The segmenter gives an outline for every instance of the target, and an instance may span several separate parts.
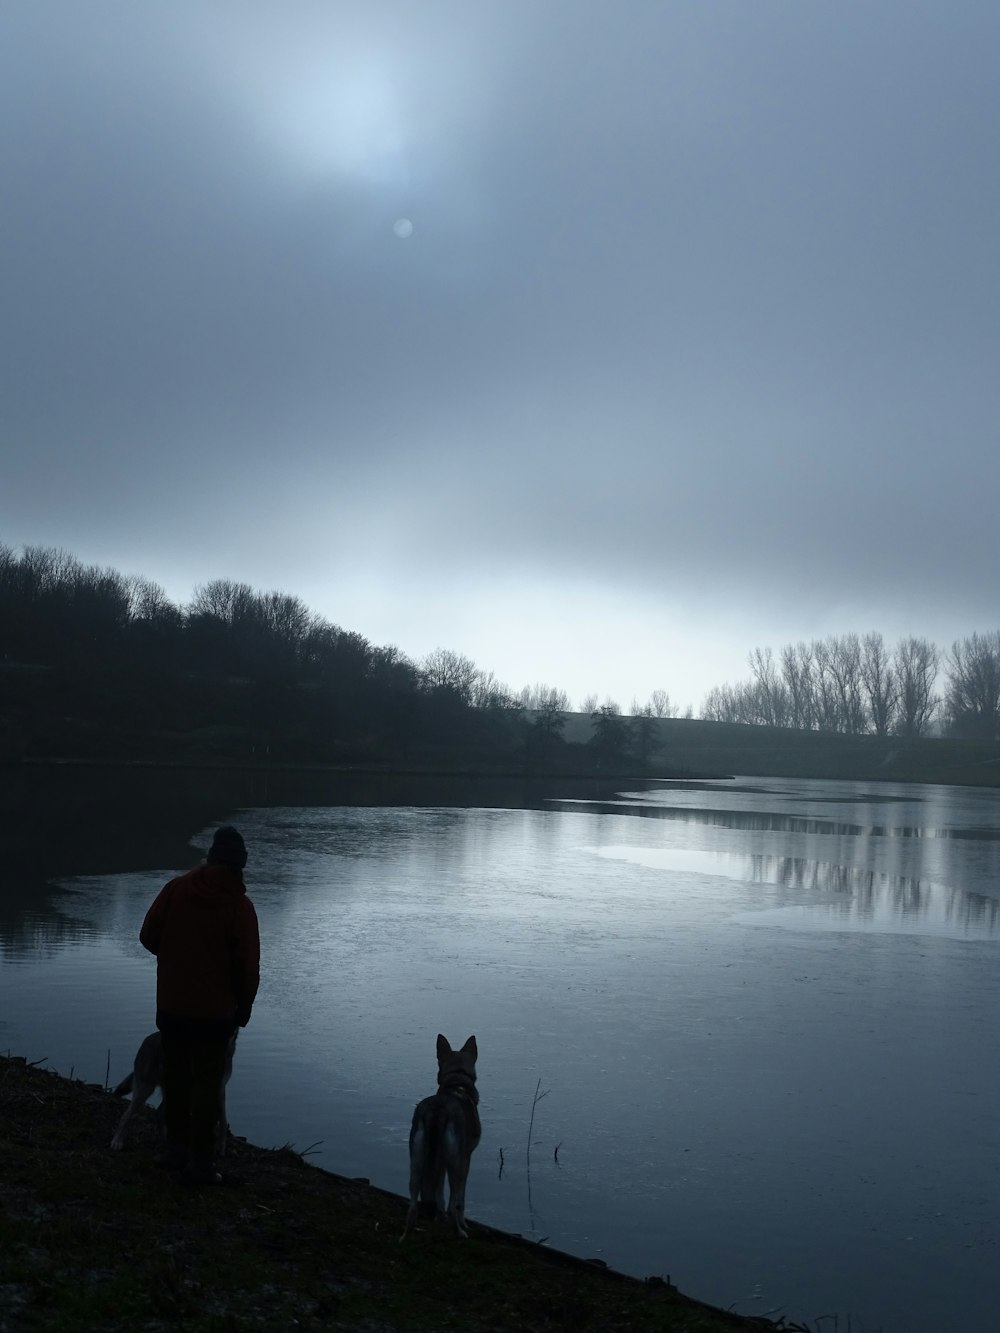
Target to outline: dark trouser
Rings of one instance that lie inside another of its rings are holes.
[[[215,1153],[216,1129],[224,1080],[227,1046],[235,1026],[235,1020],[229,1023],[203,1022],[157,1013],[157,1025],[161,1033],[163,1056],[163,1094],[165,1127],[169,1147],[175,1151],[188,1150],[196,1163],[211,1163]]]

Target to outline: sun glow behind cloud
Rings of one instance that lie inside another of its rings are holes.
[[[404,190],[412,181],[407,159],[408,133],[398,91],[389,69],[372,64],[348,69],[333,64],[294,83],[274,110],[274,125],[286,152],[296,164],[309,173],[342,175],[379,187]]]
[[[503,72],[518,55],[517,28],[504,10],[459,14],[449,5],[425,5],[416,24],[410,22],[410,7],[388,0],[359,9],[309,4],[310,22],[290,21],[284,10],[256,6],[237,22],[221,7],[199,7],[191,18],[198,37],[188,56],[257,146],[263,166],[281,190],[313,186],[360,188],[413,221],[415,232],[421,223],[409,213],[411,195],[418,192],[441,213],[467,215],[482,159],[482,136],[495,114],[506,83]]]
[[[196,51],[204,70],[273,163],[307,179],[344,178],[376,187],[405,188],[411,179],[410,155],[416,127],[414,94],[415,53],[401,46],[397,32],[375,18],[364,24],[328,8],[311,24],[294,23],[272,11],[255,11],[250,22],[233,23],[221,10],[200,11],[197,19],[200,38]]]

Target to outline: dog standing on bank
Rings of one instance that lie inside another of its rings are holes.
[[[123,1097],[131,1092],[131,1099],[120,1120],[110,1145],[113,1150],[123,1150],[130,1121],[138,1109],[143,1106],[158,1088],[162,1091],[163,1079],[163,1054],[161,1034],[157,1031],[146,1037],[138,1048],[132,1070],[113,1090],[114,1096]],[[237,1036],[234,1031],[227,1047],[215,1132],[215,1148],[217,1156],[222,1157],[225,1152],[228,1128],[226,1112],[226,1086],[231,1076]]]
[[[405,1240],[417,1216],[419,1202],[432,1206],[436,1215],[445,1214],[452,1220],[459,1235],[468,1238],[465,1222],[465,1192],[471,1157],[481,1138],[481,1124],[478,1109],[479,1096],[476,1086],[477,1043],[473,1034],[458,1052],[453,1050],[445,1037],[437,1034],[438,1091],[417,1104],[413,1116],[409,1138],[410,1176],[410,1204],[401,1240]],[[447,1175],[449,1189],[447,1210],[444,1201],[444,1182]]]

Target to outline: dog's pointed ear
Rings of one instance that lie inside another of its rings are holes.
[[[470,1053],[474,1059],[478,1059],[478,1053],[476,1039],[475,1035],[471,1035],[461,1049],[463,1053]]]
[[[446,1038],[440,1032],[437,1036],[436,1048],[437,1054],[439,1060],[452,1053],[452,1048]]]

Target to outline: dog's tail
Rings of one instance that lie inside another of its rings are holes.
[[[422,1202],[425,1213],[431,1209],[436,1212],[432,1165],[435,1149],[433,1126],[433,1116],[430,1111],[431,1099],[427,1099],[415,1108],[409,1139],[410,1181],[410,1204],[401,1238],[401,1242],[405,1240],[415,1222]]]
[[[117,1097],[122,1097],[130,1093],[133,1087],[133,1072],[130,1071],[128,1075],[113,1089],[113,1095]]]
[[[417,1183],[417,1196],[426,1212],[435,1212],[444,1165],[442,1157],[442,1142],[444,1127],[442,1109],[437,1100],[431,1100],[429,1105],[415,1119],[410,1145],[411,1163],[411,1183]]]
[[[423,1200],[430,1201],[433,1197],[429,1167],[433,1153],[433,1146],[429,1141],[429,1124],[423,1119],[419,1124],[415,1124],[410,1141],[410,1168],[411,1190],[415,1188],[415,1197],[417,1201]]]

